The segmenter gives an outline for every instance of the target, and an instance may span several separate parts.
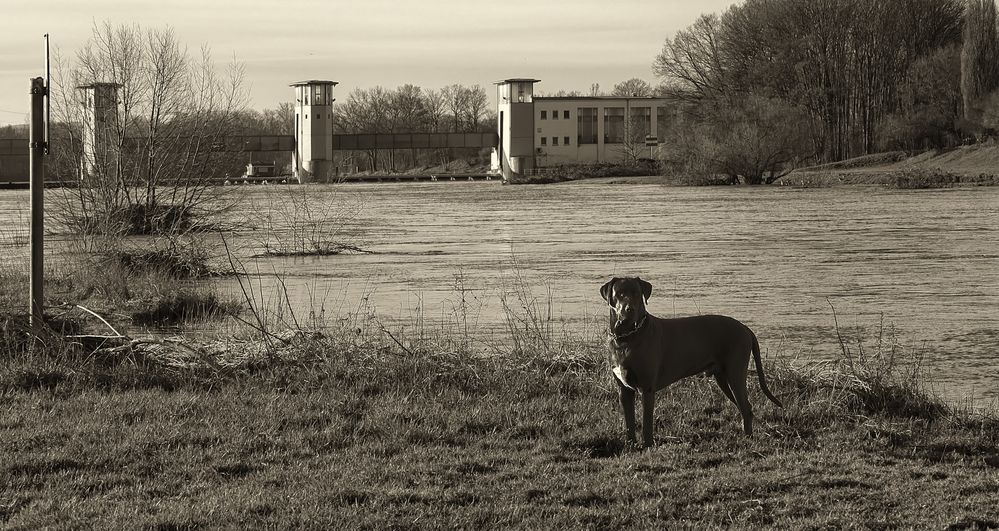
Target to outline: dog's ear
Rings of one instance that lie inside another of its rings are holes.
[[[646,301],[651,297],[652,291],[652,286],[650,282],[645,281],[638,277],[635,278],[641,287],[642,292]]]
[[[619,280],[617,277],[614,277],[600,288],[600,293],[607,303],[612,306],[614,305],[612,298],[613,293],[612,291],[612,287],[615,282]]]

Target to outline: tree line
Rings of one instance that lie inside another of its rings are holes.
[[[670,141],[669,163],[684,171],[695,169],[738,175],[752,182],[769,182],[800,161],[832,161],[888,150],[914,150],[952,146],[995,127],[993,94],[998,84],[995,0],[749,0],[718,14],[705,14],[666,42],[652,65],[663,83],[658,92],[676,101],[682,110]]]

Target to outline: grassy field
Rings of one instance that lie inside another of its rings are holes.
[[[478,358],[453,341],[411,341],[351,327],[327,335],[297,334],[237,363],[222,364],[236,349],[200,350],[186,361],[135,351],[118,356],[88,356],[53,339],[46,348],[3,352],[0,378],[0,526],[13,529],[94,527],[169,529],[270,527],[349,528],[703,528],[729,526],[752,528],[904,527],[970,529],[999,526],[998,420],[995,415],[947,407],[919,389],[911,369],[896,360],[875,359],[832,367],[794,366],[785,360],[768,360],[768,377],[786,409],[768,404],[751,381],[759,428],[753,439],[742,436],[738,415],[709,378],[694,378],[671,387],[657,402],[657,447],[644,451],[627,446],[614,392],[597,344],[565,338],[544,348],[522,341],[522,349]]]

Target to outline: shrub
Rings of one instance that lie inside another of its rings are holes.
[[[659,175],[659,170],[655,162],[650,159],[642,159],[632,164],[598,163],[588,164],[565,164],[549,166],[538,168],[535,174],[516,182],[527,184],[543,184],[589,178],[638,176]]]
[[[910,167],[895,171],[892,175],[892,179],[888,181],[887,186],[902,189],[926,189],[951,187],[961,182],[961,176],[939,168]]]

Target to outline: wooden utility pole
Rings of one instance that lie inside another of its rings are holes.
[[[45,101],[48,89],[44,78],[39,77],[31,79],[30,90],[30,141],[29,145],[30,181],[30,323],[33,334],[37,337],[44,328],[43,309],[43,265],[44,233],[43,222],[44,212],[43,201],[44,179],[44,155],[46,150],[45,127]]]

